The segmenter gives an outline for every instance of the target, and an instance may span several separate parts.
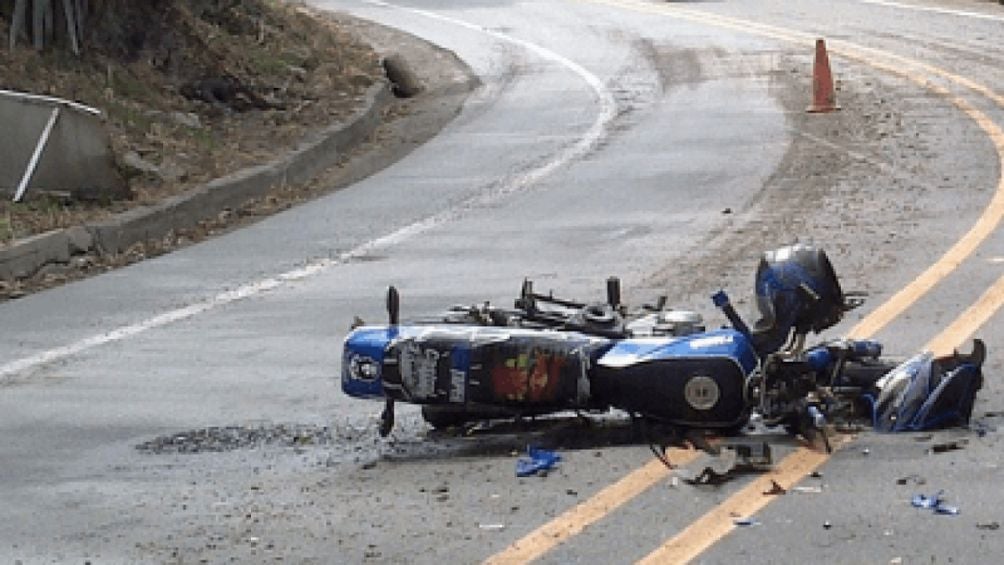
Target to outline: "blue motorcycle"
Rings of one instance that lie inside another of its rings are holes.
[[[707,331],[698,313],[665,309],[666,298],[631,312],[621,301],[619,280],[607,280],[606,302],[588,304],[536,293],[531,281],[525,281],[512,309],[483,305],[454,307],[435,317],[400,323],[400,295],[392,286],[387,294],[388,325],[355,327],[345,339],[341,373],[342,390],[351,397],[384,400],[380,434],[387,435],[394,425],[394,402],[420,404],[424,419],[436,429],[484,419],[524,417],[563,411],[607,411],[614,407],[641,419],[682,427],[734,432],[746,425],[754,411],[769,425],[782,425],[792,433],[825,438],[826,423],[836,418],[869,416],[879,429],[914,429],[967,423],[982,379],[983,345],[978,339],[972,354],[934,358],[927,353],[900,365],[882,359],[880,343],[864,340],[837,340],[805,348],[806,336],[834,326],[847,311],[863,303],[861,296],[843,292],[825,251],[802,243],[764,253],[756,272],[755,290],[760,319],[750,327],[737,314],[723,290],[712,298],[732,326]]]

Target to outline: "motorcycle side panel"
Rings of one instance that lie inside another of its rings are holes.
[[[747,379],[757,366],[757,356],[745,335],[733,330],[724,329],[672,339],[627,339],[618,343],[599,359],[593,381],[594,393],[615,407],[678,425],[729,427],[743,424],[749,415],[746,394]]]
[[[387,350],[382,378],[385,395],[392,398],[420,404],[483,404],[533,408],[559,409],[586,406],[590,399],[589,367],[593,358],[609,346],[608,341],[574,333],[483,327],[443,327],[427,327],[422,333],[396,338]]]

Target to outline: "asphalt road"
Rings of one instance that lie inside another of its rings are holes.
[[[892,354],[907,355],[925,346],[971,307],[1001,276],[1004,252],[991,203],[1001,187],[1004,114],[1004,10],[992,2],[773,2],[668,3],[619,0],[415,1],[409,3],[313,2],[406,30],[459,53],[484,83],[445,131],[392,167],[343,190],[213,240],[95,278],[0,305],[0,371],[0,556],[24,562],[432,562],[485,560],[650,461],[649,450],[612,431],[571,429],[494,437],[431,439],[415,410],[403,409],[391,441],[374,433],[378,405],[349,400],[336,387],[340,341],[354,315],[379,321],[386,284],[402,289],[404,313],[422,313],[456,302],[511,300],[525,275],[566,295],[599,298],[607,275],[621,275],[630,301],[662,294],[720,324],[706,297],[720,286],[748,297],[759,252],[798,239],[826,247],[846,287],[870,291],[869,303],[828,334],[836,338],[887,302],[905,306],[874,334]],[[1003,329],[991,299],[977,333],[989,343],[990,358],[975,414],[991,429],[985,436],[959,430],[929,436],[864,434],[823,464],[820,494],[786,494],[756,513],[759,525],[704,537],[713,543],[697,559],[704,562],[989,562],[1004,551],[1002,503],[998,416],[1004,408],[997,349]],[[543,562],[632,562],[644,557],[754,479],[743,477],[714,489],[655,482],[541,556]],[[841,112],[807,116],[814,38],[829,40]],[[545,478],[514,479],[514,455],[529,441],[553,442],[565,455],[561,468]],[[951,253],[932,285],[908,302],[894,297],[977,225],[987,232]],[[910,507],[912,494],[942,490],[963,510],[959,516],[939,516]],[[967,441],[964,449],[931,455],[931,445],[956,436]],[[776,438],[778,453],[794,451],[794,442]],[[965,332],[938,340],[941,345],[966,338]]]

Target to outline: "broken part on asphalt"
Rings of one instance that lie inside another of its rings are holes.
[[[982,341],[975,339],[971,353],[936,357],[926,351],[897,364],[882,356],[882,345],[872,340],[835,339],[806,347],[807,336],[833,327],[849,309],[862,305],[863,295],[843,291],[830,261],[823,249],[800,243],[763,253],[755,273],[754,299],[759,319],[750,325],[738,314],[724,290],[711,297],[729,325],[711,331],[697,312],[667,308],[666,298],[631,309],[622,301],[620,280],[607,279],[605,302],[580,302],[537,292],[532,281],[525,280],[512,308],[495,307],[489,303],[452,307],[438,315],[401,322],[401,294],[392,286],[387,295],[387,323],[357,325],[345,338],[340,376],[343,391],[351,397],[384,401],[380,430],[383,436],[392,432],[396,401],[420,405],[424,419],[437,430],[480,420],[531,418],[560,412],[601,413],[617,408],[644,424],[706,430],[725,436],[743,430],[755,417],[759,425],[781,429],[829,450],[833,427],[846,422],[865,421],[880,432],[920,431],[969,424],[976,392],[980,389],[986,350]]]
[[[914,507],[933,510],[935,514],[950,515],[958,515],[960,512],[959,507],[948,504],[944,496],[944,491],[942,490],[930,496],[923,494],[917,494],[911,499],[911,503]]]
[[[718,447],[713,451],[707,451],[688,464],[675,470],[676,474],[684,481],[691,484],[719,484],[727,481],[739,474],[764,471],[769,469],[773,462],[770,446],[766,441],[752,444],[742,443],[727,443]]]
[[[517,460],[516,465],[516,477],[541,476],[546,476],[561,460],[561,455],[553,451],[544,449],[534,446],[528,446],[527,451],[527,457],[522,457]]]

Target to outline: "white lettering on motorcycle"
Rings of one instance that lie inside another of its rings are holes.
[[[409,343],[402,350],[400,356],[400,372],[402,380],[406,385],[412,396],[417,399],[429,399],[435,397],[435,388],[438,364],[442,353],[432,348],[424,349],[419,345],[414,343]]]
[[[451,379],[449,397],[450,402],[463,403],[465,398],[465,387],[466,375],[465,371],[456,369],[450,369]]]
[[[711,336],[695,339],[689,342],[691,349],[700,349],[729,344],[733,342],[733,336],[729,335],[719,335],[715,336]]]

